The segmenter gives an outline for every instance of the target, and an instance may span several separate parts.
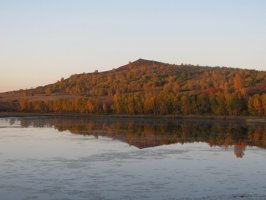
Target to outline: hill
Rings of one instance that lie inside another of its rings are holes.
[[[66,79],[62,79],[53,84],[38,87],[34,89],[14,91],[0,94],[0,111],[49,112],[69,112],[92,113],[157,114],[203,114],[226,115],[266,115],[266,72],[253,70],[221,67],[216,67],[196,66],[183,64],[179,65],[169,64],[153,61],[140,59],[110,71],[78,74],[73,75]]]

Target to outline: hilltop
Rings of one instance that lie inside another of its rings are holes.
[[[109,71],[77,74],[73,75],[66,79],[63,78],[55,83],[33,89],[9,92],[0,94],[0,111],[49,112],[69,112],[92,113],[157,114],[203,114],[228,115],[266,115],[266,72],[253,70],[221,67],[196,66],[184,64],[179,65],[163,63],[144,59],[140,59]]]

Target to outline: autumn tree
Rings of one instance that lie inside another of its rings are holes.
[[[97,106],[95,101],[94,101],[90,99],[88,101],[87,99],[86,106],[86,111],[89,113],[95,113],[97,110],[96,106]]]
[[[234,86],[235,92],[239,93],[243,93],[244,91],[244,81],[242,77],[243,76],[241,76],[238,74],[237,74],[234,79]]]
[[[20,111],[27,111],[28,109],[28,100],[24,99],[20,99],[19,102],[19,107]]]

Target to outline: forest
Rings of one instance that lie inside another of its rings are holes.
[[[243,115],[266,116],[266,71],[261,71],[233,68],[221,67],[196,66],[185,64],[169,64],[148,60],[140,59],[120,67],[109,71],[77,74],[73,75],[66,79],[62,78],[56,83],[31,89],[15,91],[0,94],[0,111],[41,112],[58,112],[62,113],[67,112],[109,114],[138,114],[161,115],[191,115],[195,114],[200,115]]]

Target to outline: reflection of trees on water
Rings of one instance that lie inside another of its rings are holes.
[[[219,146],[226,149],[233,146],[236,157],[243,157],[246,146],[255,146],[263,148],[266,148],[266,125],[262,124],[247,125],[244,121],[213,121],[191,120],[165,120],[153,119],[121,119],[101,118],[97,119],[77,118],[23,118],[19,120],[23,127],[33,126],[34,127],[53,127],[60,131],[69,131],[74,134],[91,135],[96,137],[100,136],[104,136],[116,139],[122,141],[139,148],[145,148],[176,143],[185,144],[183,143],[203,142],[207,143],[211,146]]]
[[[234,145],[234,152],[236,157],[238,158],[242,158],[244,156],[244,152],[246,147],[246,144],[238,144]]]

